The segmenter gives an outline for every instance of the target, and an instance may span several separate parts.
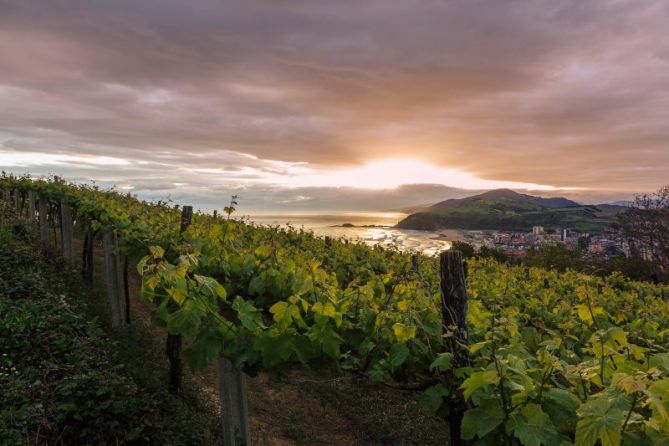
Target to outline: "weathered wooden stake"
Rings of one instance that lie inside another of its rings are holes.
[[[52,231],[53,245],[54,252],[56,252],[60,242],[59,234],[60,230],[60,213],[58,209],[60,205],[57,206],[53,205],[48,207],[48,211],[47,215],[51,230]]]
[[[174,394],[178,393],[181,386],[182,369],[181,356],[182,339],[181,335],[175,335],[168,333],[166,343],[166,349],[165,351],[169,361],[168,390]],[[193,209],[192,206],[184,206],[182,209],[180,232],[182,233],[186,231],[190,225],[192,220]]]
[[[125,299],[123,296],[123,278],[121,266],[120,257],[117,251],[118,245],[116,231],[103,233],[103,246],[106,284],[111,313],[111,323],[113,327],[117,327],[125,325]]]
[[[16,210],[19,215],[20,213],[20,208],[19,191],[18,189],[14,189],[13,194],[14,207]]]
[[[469,362],[468,337],[466,319],[467,307],[467,298],[464,267],[461,252],[452,250],[448,250],[441,253],[440,258],[440,283],[442,310],[442,317],[446,348],[453,354],[453,368],[458,368],[468,366]],[[467,408],[464,398],[461,393],[453,406],[447,419],[450,425],[451,446],[465,445],[469,443],[461,439],[461,427],[462,419]]]
[[[416,272],[420,271],[419,270],[418,255],[414,254],[411,257],[411,271]]]
[[[131,318],[130,309],[131,311],[130,302],[130,298],[129,275],[129,261],[127,256],[124,256],[123,261],[123,292],[125,300],[125,323],[130,324]]]
[[[182,233],[186,231],[191,224],[193,212],[193,210],[192,206],[184,206],[182,210],[181,222],[180,231]]]
[[[32,223],[36,222],[35,221],[35,195],[34,191],[30,190],[28,190],[27,197],[28,203],[27,210],[27,214],[28,220]]]
[[[89,233],[90,227],[88,227],[86,233],[84,237],[81,258],[81,270],[82,278],[87,282],[87,268],[88,270],[87,261],[87,255],[89,240]]]
[[[47,217],[47,203],[46,198],[40,196],[38,199],[39,226],[41,244],[43,251],[47,251],[49,248],[49,237]]]
[[[84,241],[82,253],[82,275],[84,279],[87,283],[93,283],[93,260],[94,238],[94,233],[92,227],[89,225],[87,229]]]
[[[61,227],[62,255],[64,260],[70,264],[74,261],[73,244],[73,223],[72,208],[63,201],[65,200],[61,200]]]
[[[219,395],[223,420],[223,433],[224,435],[223,444],[227,446],[251,446],[251,441],[248,416],[248,408],[246,392],[246,375],[242,372],[234,367],[231,361],[226,358],[219,358],[217,366],[218,371],[219,391]]]

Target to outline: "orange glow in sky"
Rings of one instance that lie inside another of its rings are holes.
[[[377,190],[392,189],[402,185],[419,184],[433,184],[465,189],[477,190],[505,188],[541,191],[574,190],[586,190],[582,188],[566,187],[559,184],[543,184],[478,178],[474,174],[455,169],[442,167],[414,158],[382,158],[369,161],[365,164],[347,168],[331,168],[311,165],[307,163],[294,163],[272,160],[263,160],[251,155],[244,155],[257,166],[243,166],[230,170],[224,170],[225,166],[204,168],[178,168],[185,174],[184,179],[190,179],[206,177],[214,184],[221,181],[233,185],[269,185],[292,189],[297,188],[312,188],[346,187]],[[39,152],[7,152],[0,149],[0,166],[19,167],[61,167],[69,164],[81,169],[96,169],[130,167],[147,167],[151,162],[130,160],[122,158],[94,155],[51,154]],[[179,187],[187,184],[187,182],[172,183]],[[90,179],[101,180],[96,177]]]
[[[468,189],[481,189],[510,188],[551,191],[549,190],[566,189],[555,185],[548,185],[520,182],[481,179],[469,173],[447,168],[439,167],[418,159],[406,158],[387,158],[373,160],[362,166],[339,170],[318,171],[304,169],[296,175],[285,177],[282,185],[290,187],[350,187],[370,189],[389,189],[405,184],[439,184]]]

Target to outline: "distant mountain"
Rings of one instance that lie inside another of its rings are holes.
[[[442,185],[432,184],[410,184],[399,186],[393,189],[373,190],[355,190],[356,195],[362,194],[363,192],[367,194],[370,202],[375,202],[372,205],[368,204],[365,210],[369,210],[385,212],[399,212],[409,214],[417,212],[430,207],[435,203],[446,198],[464,198],[484,191],[480,190],[471,190],[455,188]],[[347,201],[350,201],[349,193],[340,188],[336,189],[340,195],[344,195]]]
[[[418,205],[400,208],[390,209],[386,209],[382,212],[393,212],[409,214],[425,211],[424,210],[429,208],[434,205],[432,204],[421,204],[423,205]]]
[[[513,201],[534,203],[539,206],[550,208],[559,208],[578,207],[582,205],[568,199],[560,197],[544,198],[525,194],[521,194],[509,189],[497,189],[491,191],[465,198],[467,200],[476,202],[484,200],[492,200]],[[449,199],[431,206],[432,209],[444,209],[461,206],[463,199]]]
[[[612,206],[623,207],[627,208],[632,206],[635,202],[631,200],[618,200],[620,201],[616,201],[609,203],[604,204],[603,206]]]
[[[601,231],[608,227],[614,214],[620,211],[608,206],[605,212],[594,205],[582,205],[566,198],[558,197],[546,198],[518,193],[509,189],[499,189],[460,199],[448,199],[413,213],[397,224],[398,228],[409,229],[430,230],[451,228],[469,229],[529,230],[534,226],[544,226],[548,228],[567,228],[586,231]]]
[[[603,217],[608,217],[612,218],[619,213],[625,211],[629,209],[629,205],[623,205],[612,203],[607,203],[603,204],[599,204],[595,206],[601,211]]]

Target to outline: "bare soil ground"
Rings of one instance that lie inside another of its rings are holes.
[[[247,380],[247,390],[251,423],[251,434],[254,445],[268,446],[347,445],[354,446],[448,445],[448,428],[446,423],[436,417],[421,411],[418,405],[419,393],[395,390],[345,377],[329,379],[304,371],[295,371],[279,383],[271,382],[266,374],[260,374]],[[150,320],[151,306],[139,300],[140,278],[131,266],[129,275],[131,311],[131,324],[149,335],[160,349],[165,343],[166,330],[152,325]],[[213,365],[203,371],[195,374],[185,371],[185,378],[188,383],[197,387],[199,394],[218,410],[218,394],[216,382],[216,369]],[[103,292],[102,259],[102,250],[99,242],[95,251],[95,276],[98,293]],[[75,259],[80,263],[82,244],[82,237],[75,237]],[[167,369],[167,359],[160,366]]]

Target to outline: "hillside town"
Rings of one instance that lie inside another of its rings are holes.
[[[563,228],[557,229],[548,229],[542,226],[534,226],[531,232],[516,231],[480,230],[472,230],[464,231],[465,241],[478,248],[482,246],[498,249],[508,256],[514,258],[523,258],[527,256],[529,251],[538,249],[543,246],[550,245],[562,245],[568,249],[573,250],[580,248],[586,256],[614,256],[622,254],[628,256],[631,252],[628,244],[617,232],[611,232],[592,234]]]

